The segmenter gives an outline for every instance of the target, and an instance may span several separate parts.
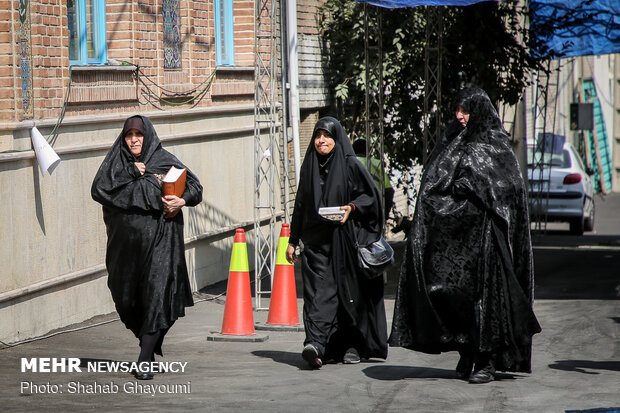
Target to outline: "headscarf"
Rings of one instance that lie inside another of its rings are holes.
[[[132,116],[126,120],[122,131],[122,136],[126,136],[129,131],[129,130],[134,129],[139,131],[140,133],[144,134],[144,123],[141,117],[139,116]]]
[[[311,195],[305,199],[313,199],[313,206],[315,211],[322,207],[345,205],[349,200],[345,198],[348,193],[347,170],[346,158],[350,156],[355,157],[355,153],[344,129],[338,120],[332,117],[324,117],[318,120],[314,128],[311,141],[307,149],[300,171],[300,183],[299,188],[305,196]],[[321,157],[315,149],[314,140],[319,130],[325,130],[331,135],[335,143],[334,147],[327,157],[331,157],[329,161],[329,173],[322,189],[321,184],[319,161],[327,161]]]
[[[382,232],[381,196],[370,174],[357,158],[345,131],[339,121],[332,117],[323,117],[317,121],[300,170],[300,183],[298,188],[296,206],[303,201],[303,213],[295,213],[291,225],[291,241],[296,242],[303,233],[308,236],[314,226],[327,221],[318,215],[318,209],[322,207],[333,207],[342,206],[355,201],[357,209],[345,225],[346,230],[357,238],[360,244],[364,245],[377,240]],[[325,130],[333,137],[335,145],[329,155],[323,157],[316,152],[314,138],[319,130]]]
[[[481,142],[488,142],[492,137],[488,134],[492,131],[505,133],[500,119],[496,109],[485,91],[477,87],[469,87],[461,91],[458,95],[457,104],[461,106],[468,112],[470,116],[466,126],[466,137],[474,138]]]
[[[141,115],[136,115],[127,119],[122,130],[108,152],[97,173],[91,191],[93,198],[104,205],[110,206],[122,209],[135,208],[146,210],[161,209],[161,187],[155,175],[166,174],[171,166],[183,168],[183,164],[174,156],[162,148],[161,142],[149,118]],[[124,138],[129,129],[139,127],[142,123],[143,139],[141,154],[137,157],[132,154]],[[141,162],[146,165],[147,173],[141,176],[134,162]],[[136,190],[135,185],[142,187],[140,190]]]
[[[120,145],[122,156],[126,161],[131,163],[138,162],[143,162],[145,165],[155,151],[161,148],[161,142],[158,137],[151,122],[148,118],[136,115],[127,119],[124,124],[123,128],[117,140]],[[135,129],[141,132],[144,137],[142,145],[142,149],[140,155],[136,157],[130,150],[125,141],[125,137],[130,129]],[[113,146],[114,148],[117,142]]]

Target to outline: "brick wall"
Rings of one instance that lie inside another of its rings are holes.
[[[106,19],[108,59],[139,65],[141,75],[151,90],[146,90],[136,78],[123,87],[140,88],[135,95],[140,99],[127,100],[128,93],[124,91],[121,99],[112,99],[108,79],[119,79],[115,74],[92,71],[90,80],[81,72],[81,90],[79,94],[71,93],[65,116],[71,116],[132,111],[154,108],[159,105],[164,109],[180,107],[158,100],[161,96],[203,88],[215,69],[215,50],[213,0],[181,0],[179,13],[182,43],[182,69],[173,71],[163,70],[163,21],[161,0],[106,0]],[[69,45],[66,0],[30,0],[34,119],[56,118],[60,115],[69,83]],[[0,0],[0,108],[0,121],[20,121],[24,119],[21,81],[19,0]],[[233,1],[235,66],[254,67],[254,2],[249,0]],[[210,93],[206,93],[196,106],[208,106],[213,104]],[[221,100],[216,104],[248,102],[247,96],[229,101]],[[90,92],[84,91],[88,86],[93,88]]]
[[[68,57],[67,16],[66,7],[62,6],[62,2],[55,0],[40,0],[30,4],[31,31],[33,94],[34,98],[35,114],[41,117],[51,117],[57,113],[58,108],[62,107],[68,76]]]
[[[14,35],[19,30],[15,26],[15,20],[14,15],[18,13],[18,2],[14,1],[0,0],[0,113],[12,114],[15,104],[15,90],[18,73],[16,64],[18,64],[18,44],[13,41]],[[8,120],[13,120],[10,116]]]
[[[309,145],[312,140],[312,134],[314,127],[316,123],[319,119],[320,115],[318,111],[304,111],[299,115],[301,115],[300,128],[299,132],[300,134],[300,153],[302,157],[305,156],[305,153]]]
[[[319,16],[316,10],[326,1],[322,0],[297,0],[298,22],[298,34],[303,35],[315,35],[319,34],[318,27]]]
[[[319,33],[319,21],[320,17],[318,9],[326,0],[298,0],[297,4],[298,18],[298,39],[299,69],[300,107],[306,109],[327,106],[329,102],[329,94],[325,77],[325,60],[324,55],[326,46],[321,35]]]
[[[254,11],[255,5],[254,1],[233,1],[233,11],[235,31],[234,39],[235,57],[235,65],[243,67],[254,67]]]

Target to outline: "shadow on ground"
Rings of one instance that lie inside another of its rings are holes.
[[[309,370],[310,368],[301,357],[300,352],[273,351],[252,351],[251,353],[257,357],[268,358],[278,363],[285,364],[291,366],[296,367],[302,370]]]
[[[406,379],[452,379],[456,380],[454,370],[443,369],[427,367],[403,366],[386,365],[369,367],[362,370],[368,377],[379,380],[394,381]],[[513,380],[523,376],[507,373],[496,373],[496,381],[509,380]]]
[[[620,361],[602,361],[580,360],[559,360],[554,363],[549,365],[550,368],[558,370],[577,372],[585,374],[601,374],[594,370],[620,371]]]

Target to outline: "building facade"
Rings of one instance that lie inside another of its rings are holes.
[[[0,341],[11,344],[115,310],[106,284],[105,256],[106,238],[101,209],[90,197],[90,186],[100,164],[128,116],[141,113],[152,120],[164,147],[184,162],[199,178],[204,188],[203,203],[185,210],[186,256],[193,290],[227,279],[234,229],[246,228],[251,266],[254,216],[255,150],[255,2],[238,0],[8,0],[0,12],[0,84],[0,182],[6,211],[0,218],[0,241],[5,245],[0,254]],[[62,160],[51,174],[40,170],[30,135],[35,126]],[[327,93],[323,89],[306,109],[315,113],[327,105]],[[297,15],[314,14],[319,2],[311,2]],[[282,188],[278,188],[276,211],[282,216]],[[281,170],[284,160],[274,153],[274,165]],[[281,129],[277,129],[277,142],[287,142]],[[282,113],[280,101],[274,98],[279,117]],[[306,75],[303,71],[299,79],[302,85]],[[272,75],[281,76],[280,68]]]
[[[584,163],[595,171],[594,178],[596,191],[603,194],[620,191],[620,60],[617,53],[597,56],[583,56],[554,60],[550,62],[551,74],[545,78],[533,79],[535,84],[527,89],[525,97],[525,134],[528,144],[533,145],[542,133],[551,133],[562,136],[584,155]],[[581,129],[575,128],[571,105],[588,102],[592,109],[589,115],[593,129]],[[536,82],[548,84],[546,99],[536,88]],[[590,153],[589,159],[585,153]]]

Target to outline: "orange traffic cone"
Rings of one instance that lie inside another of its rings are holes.
[[[245,234],[243,229],[237,229],[234,240],[230,265],[226,299],[221,332],[207,337],[208,340],[217,341],[264,341],[269,337],[265,336],[256,336],[254,328],[252,303],[249,272],[248,257]]]
[[[294,265],[288,262],[286,258],[286,251],[290,235],[290,231],[289,224],[283,222],[282,226],[277,250],[275,270],[268,318],[267,324],[274,325],[299,325],[295,280]]]
[[[247,249],[244,231],[243,229],[237,229],[235,235],[229,271],[229,276],[222,328],[221,334],[240,335],[251,335],[255,334],[253,319],[252,306],[250,287],[249,270]]]

